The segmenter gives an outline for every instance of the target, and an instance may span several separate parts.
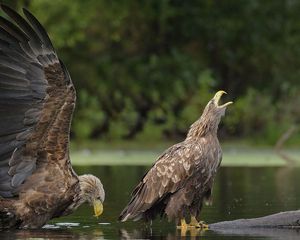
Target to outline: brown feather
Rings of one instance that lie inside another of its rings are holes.
[[[0,112],[8,112],[5,118],[0,116],[0,198],[6,203],[0,206],[0,228],[36,228],[45,224],[49,219],[70,213],[85,201],[92,203],[95,199],[104,201],[104,192],[103,187],[99,179],[91,175],[83,177],[81,182],[72,168],[69,156],[69,138],[72,115],[75,107],[76,95],[74,87],[67,69],[59,59],[46,32],[38,21],[26,10],[24,11],[29,23],[9,7],[1,5],[3,10],[15,21],[17,25],[0,17],[0,49],[5,54],[0,55]],[[85,182],[91,182],[89,189],[85,187]],[[14,217],[1,219],[8,214]]]
[[[219,91],[212,100],[207,105],[201,117],[191,127],[184,141],[173,146],[166,150],[157,160],[150,170],[147,172],[133,192],[131,200],[120,215],[119,220],[124,221],[130,219],[137,220],[142,218],[146,220],[154,219],[156,215],[166,215],[169,220],[174,220],[178,221],[182,218],[188,217],[191,215],[198,216],[202,207],[203,200],[210,198],[213,181],[217,170],[221,161],[222,153],[217,136],[217,130],[221,117],[225,112],[225,108],[217,106],[220,95]]]

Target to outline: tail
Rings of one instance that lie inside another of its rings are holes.
[[[125,207],[121,213],[118,219],[119,221],[124,222],[128,220],[128,219],[132,219],[132,213],[131,213],[128,211],[129,205]]]
[[[19,224],[15,215],[12,211],[10,211],[7,209],[0,209],[0,229],[6,229],[13,228],[17,228]]]
[[[2,229],[17,228],[19,227],[21,223],[20,219],[16,216],[14,207],[13,206],[15,200],[9,199],[4,199],[0,197],[0,232],[1,230]]]
[[[146,211],[153,206],[153,201],[151,201],[151,196],[149,195],[151,192],[143,182],[140,182],[137,186],[132,193],[132,197],[129,203],[128,204],[121,213],[118,219],[119,221],[124,222],[131,219],[135,221],[145,218]]]
[[[136,187],[132,193],[132,197],[130,201],[126,207],[123,210],[120,215],[118,219],[119,221],[124,222],[130,219],[131,219],[135,218],[138,214],[138,209],[134,206],[137,205],[138,205],[140,193],[142,188],[143,183],[142,185],[141,181]]]

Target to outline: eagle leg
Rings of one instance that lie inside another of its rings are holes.
[[[200,223],[198,222],[195,216],[191,216],[191,220],[189,224],[189,226],[199,228],[201,227]]]
[[[180,225],[177,226],[177,229],[183,229],[181,230],[185,229],[185,231],[188,227],[188,224],[186,223],[185,218],[182,218],[180,221]]]
[[[202,228],[200,229],[207,230],[209,228],[207,224],[206,224],[202,221],[198,222],[195,216],[191,216],[191,220],[189,224],[188,225],[188,226],[198,228]]]
[[[180,221],[180,225],[176,226],[178,227],[176,228],[181,230],[181,237],[185,237],[188,229],[188,225],[185,220],[185,218],[182,218]]]

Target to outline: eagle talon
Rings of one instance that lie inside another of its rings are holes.
[[[189,225],[191,227],[203,229],[203,230],[208,229],[208,225],[203,221],[198,222],[196,218],[193,216],[191,217],[191,221]]]
[[[201,228],[201,226],[194,215],[193,217],[192,215],[191,220],[189,224],[190,227]]]
[[[197,224],[199,224],[200,228],[204,230],[208,230],[209,229],[209,225],[204,222],[205,221],[201,221]]]

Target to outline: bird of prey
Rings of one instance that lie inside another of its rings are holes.
[[[95,215],[99,216],[102,212],[105,195],[101,181],[96,177],[89,174],[78,176],[72,168],[69,155],[69,140],[71,121],[76,99],[75,89],[65,65],[58,57],[46,31],[36,18],[28,10],[22,9],[26,18],[21,17],[18,13],[5,5],[1,5],[2,10],[14,21],[8,20],[0,15],[0,228],[37,228],[42,226],[50,219],[72,213],[77,207],[86,202],[94,206]]]
[[[232,104],[232,101],[219,106],[219,101],[225,91],[218,91],[212,99],[207,104],[200,118],[192,124],[184,141],[174,145],[168,149],[160,156],[152,167],[144,176],[138,185],[133,189],[131,200],[120,215],[119,220],[124,221],[131,219],[135,220],[144,219],[145,221],[154,219],[156,215],[165,216],[170,220],[176,220],[179,228],[196,227],[208,227],[198,220],[202,206],[203,200],[210,200],[214,178],[221,162],[222,156],[222,152],[217,135],[218,126],[223,115],[228,105]],[[186,224],[186,219],[190,219],[190,223]]]

